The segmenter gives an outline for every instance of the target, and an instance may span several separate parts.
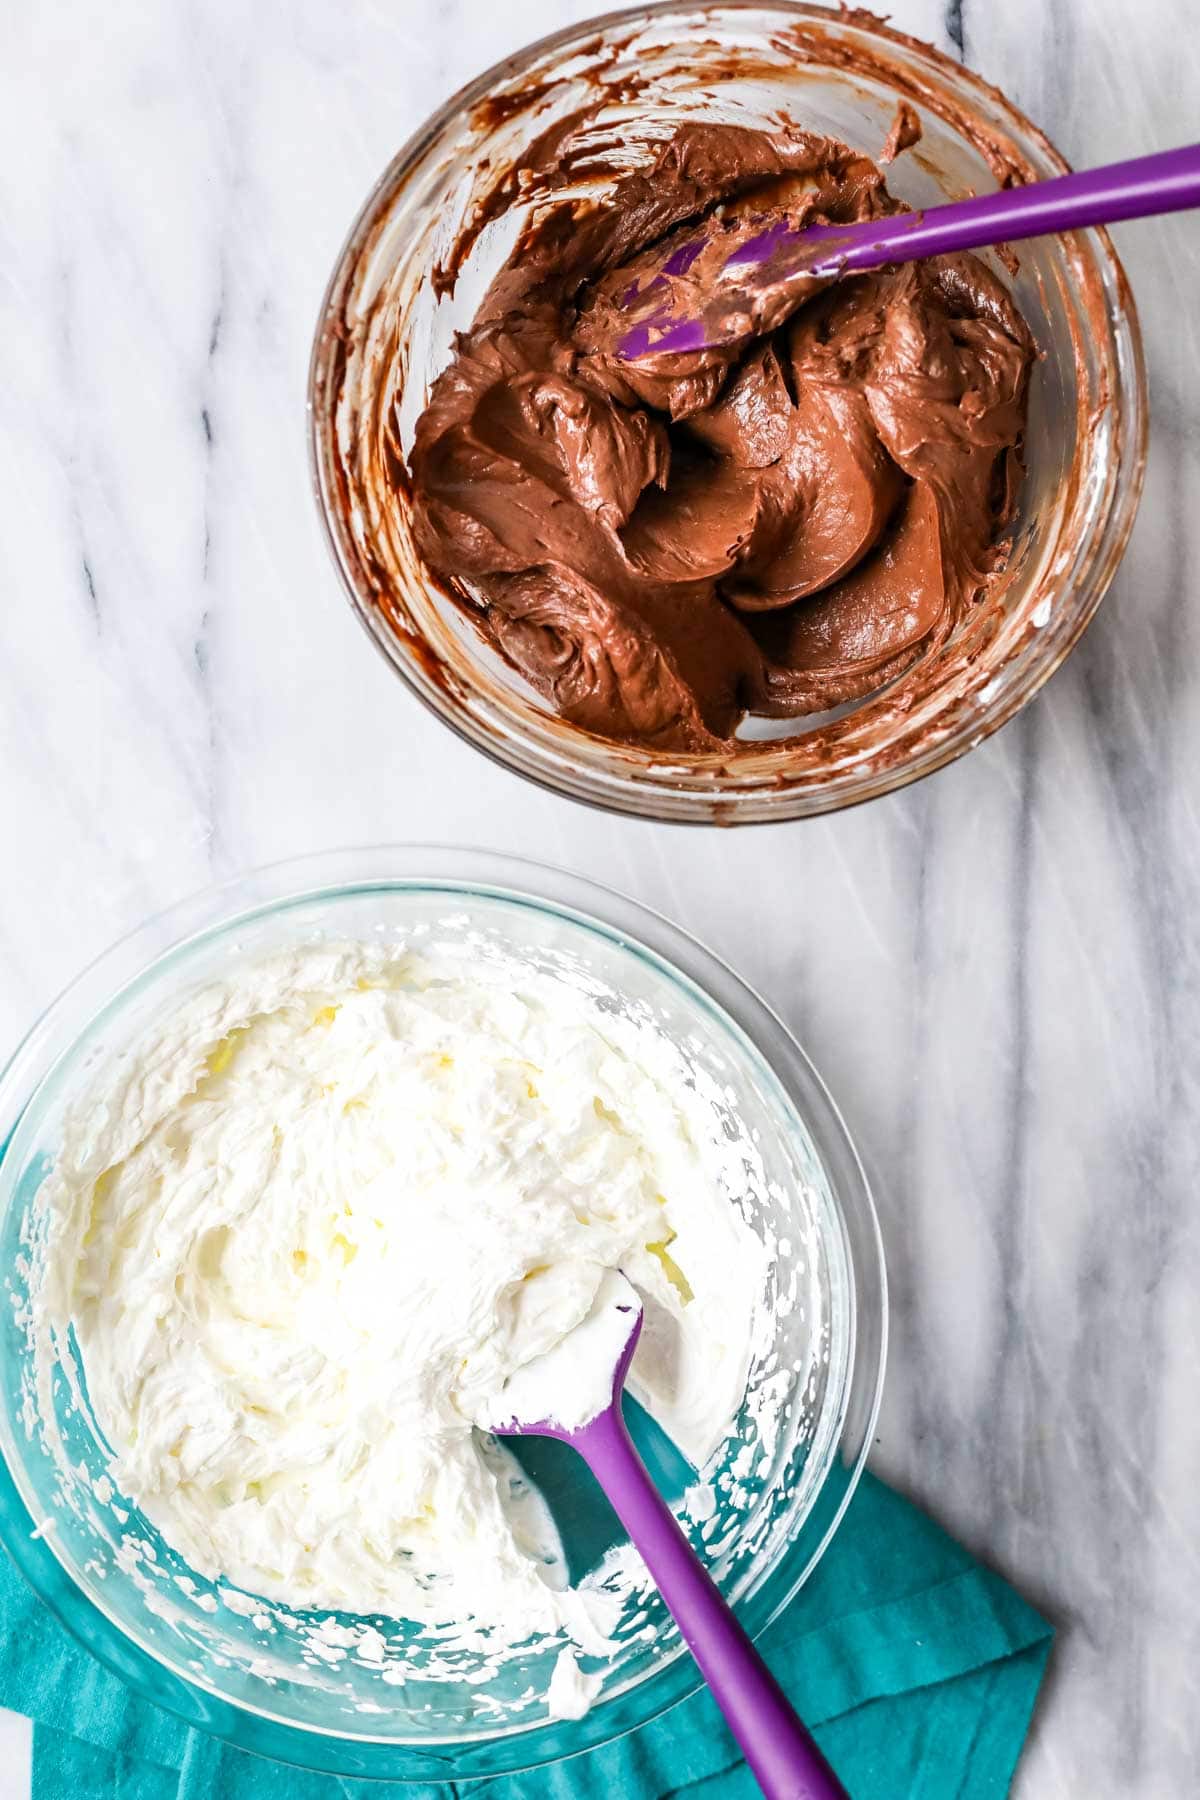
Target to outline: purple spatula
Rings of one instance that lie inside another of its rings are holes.
[[[747,235],[714,225],[709,233],[674,248],[650,279],[633,283],[619,301],[631,327],[617,341],[618,354],[630,360],[650,354],[691,352],[732,342],[784,316],[804,296],[808,286],[892,264],[1200,206],[1200,144],[927,209],[844,224],[797,228],[785,219]],[[721,237],[728,235],[729,254],[721,255]]]
[[[582,1454],[644,1560],[767,1800],[847,1800],[844,1790],[695,1553],[651,1479],[630,1438],[622,1416],[621,1394],[642,1326],[642,1306],[635,1290],[623,1276],[612,1270],[605,1275],[588,1318],[555,1349],[525,1366],[508,1382],[485,1425],[502,1435],[544,1435],[570,1443]]]

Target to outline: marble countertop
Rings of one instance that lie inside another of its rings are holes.
[[[466,77],[541,31],[596,9],[586,0],[299,0],[244,7],[235,0],[77,0],[0,15],[0,843],[0,1052],[83,962],[154,909],[248,864],[345,843],[439,836],[557,860],[637,894],[702,936],[770,997],[814,1055],[856,1132],[881,1208],[895,1304],[892,1361],[874,1461],[1060,1623],[1062,1636],[1016,1792],[1026,1800],[1191,1797],[1200,1770],[1200,1432],[1195,1421],[1200,1342],[1200,810],[1200,216],[1117,231],[1146,332],[1154,421],[1145,501],[1123,570],[1085,641],[1038,701],[987,746],[917,788],[829,821],[731,835],[645,826],[576,809],[483,762],[410,701],[352,624],[318,533],[305,464],[303,401],[310,332],[330,263],[361,197],[403,137]],[[1195,138],[1200,94],[1187,1],[890,0],[895,21],[957,53],[1007,90],[1082,165]],[[0,1733],[2,1800],[27,1793],[27,1727],[9,1719]]]

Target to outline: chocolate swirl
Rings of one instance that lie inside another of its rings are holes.
[[[785,128],[771,133],[696,124],[680,130],[646,171],[624,177],[604,206],[557,205],[521,241],[493,284],[418,422],[410,469],[420,551],[506,659],[569,721],[604,736],[685,752],[730,743],[747,713],[786,718],[824,711],[872,692],[945,642],[1001,561],[1017,488],[1032,338],[1003,285],[973,256],[943,258],[813,288],[789,314],[731,348],[624,363],[610,348],[622,318],[616,301],[642,267],[658,267],[675,231],[759,229],[773,218],[838,222],[896,209],[876,165],[841,144]]]

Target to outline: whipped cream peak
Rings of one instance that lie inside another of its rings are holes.
[[[604,1270],[586,1316],[551,1348],[516,1369],[476,1420],[483,1428],[502,1432],[544,1426],[571,1433],[587,1425],[612,1403],[620,1364],[631,1337],[641,1330],[642,1304],[635,1288],[619,1270]]]

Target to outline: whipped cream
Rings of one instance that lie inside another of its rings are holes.
[[[508,1378],[499,1394],[491,1398],[476,1418],[480,1427],[497,1431],[539,1425],[575,1433],[612,1404],[617,1371],[629,1341],[640,1325],[641,1305],[635,1288],[619,1270],[609,1269],[602,1274],[587,1314],[552,1347],[521,1366]]]
[[[106,1073],[73,1117],[56,1167],[40,1192],[45,1237],[35,1301],[43,1380],[50,1381],[73,1330],[93,1415],[111,1453],[110,1480],[199,1574],[291,1606],[379,1614],[519,1643],[541,1632],[570,1640],[556,1678],[555,1711],[582,1711],[597,1683],[579,1673],[574,1649],[605,1651],[603,1597],[573,1589],[509,1502],[497,1446],[474,1429],[516,1372],[554,1348],[588,1316],[607,1271],[620,1268],[637,1289],[646,1317],[628,1385],[698,1468],[724,1440],[744,1394],[767,1253],[730,1195],[728,1146],[712,1108],[688,1080],[686,1059],[652,1026],[463,932],[420,946],[324,945],[242,964],[226,983],[200,992]]]

